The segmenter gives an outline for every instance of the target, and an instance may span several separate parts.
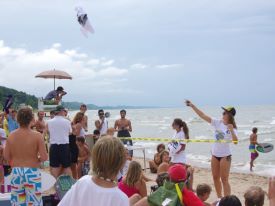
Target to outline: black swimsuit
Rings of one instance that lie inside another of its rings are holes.
[[[222,160],[220,159],[226,158],[226,160],[230,161],[232,156],[233,155],[229,155],[224,157],[219,157],[212,155],[212,156],[220,162]]]
[[[77,163],[78,159],[78,155],[79,151],[76,143],[76,135],[71,134],[70,136],[69,134],[69,141],[71,161],[72,164]]]

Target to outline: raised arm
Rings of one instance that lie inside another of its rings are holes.
[[[186,105],[192,108],[197,115],[204,120],[209,123],[211,123],[211,117],[210,117],[203,112],[199,109],[193,104],[192,103],[191,101],[187,100],[186,101]]]
[[[97,120],[96,119],[95,124],[96,129],[101,130],[103,121],[102,122],[101,124],[99,120]]]

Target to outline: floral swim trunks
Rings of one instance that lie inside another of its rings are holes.
[[[39,169],[37,168],[25,168],[15,167],[12,169],[11,178],[11,205],[14,206],[42,206],[43,204],[42,200],[41,187],[42,186],[41,181],[41,173]]]

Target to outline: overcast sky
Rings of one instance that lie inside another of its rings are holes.
[[[66,71],[73,76],[73,81],[65,80],[58,81],[57,85],[63,85],[68,94],[63,100],[68,101],[79,101],[101,105],[137,105],[160,106],[181,106],[184,99],[189,98],[202,105],[212,105],[275,104],[275,0],[111,0],[84,0],[80,3],[87,12],[96,33],[85,38],[80,31],[80,27],[76,20],[76,14],[73,7],[81,1],[73,0],[0,0],[0,85],[14,88],[38,96],[44,96],[53,86],[53,81],[33,78],[38,72],[55,68]]]

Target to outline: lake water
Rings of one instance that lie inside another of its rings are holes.
[[[190,139],[213,139],[213,128],[199,118],[187,107],[182,108],[170,109],[147,109],[127,110],[127,116],[132,122],[133,130],[132,137],[154,137],[169,138],[173,136],[174,132],[171,126],[174,118],[181,118],[187,122],[190,132]],[[236,145],[232,145],[232,149],[233,155],[232,170],[238,172],[249,172],[249,168],[250,154],[248,149],[249,143],[249,137],[252,127],[258,127],[259,131],[258,142],[263,143],[270,143],[275,144],[275,106],[242,106],[236,107],[237,111],[236,120],[238,128],[238,135],[240,142]],[[189,163],[196,166],[210,168],[210,159],[211,155],[210,151],[211,147],[211,143],[188,143],[186,151]],[[262,175],[268,176],[275,173],[275,152],[274,151],[265,154],[261,154],[255,163],[255,173]],[[145,142],[137,141],[135,145],[142,145],[147,147],[146,152],[147,158],[152,158],[154,153],[157,142],[143,141]],[[205,107],[201,109],[210,116],[216,118],[221,118],[222,114],[222,110],[218,107]],[[89,130],[91,133],[94,129],[94,122],[97,118],[97,111],[87,111],[89,118]],[[111,116],[109,119],[109,127],[113,126],[115,120],[119,118],[119,110],[110,110]],[[137,150],[134,155],[137,156],[142,156]],[[70,116],[74,115],[72,112]]]

